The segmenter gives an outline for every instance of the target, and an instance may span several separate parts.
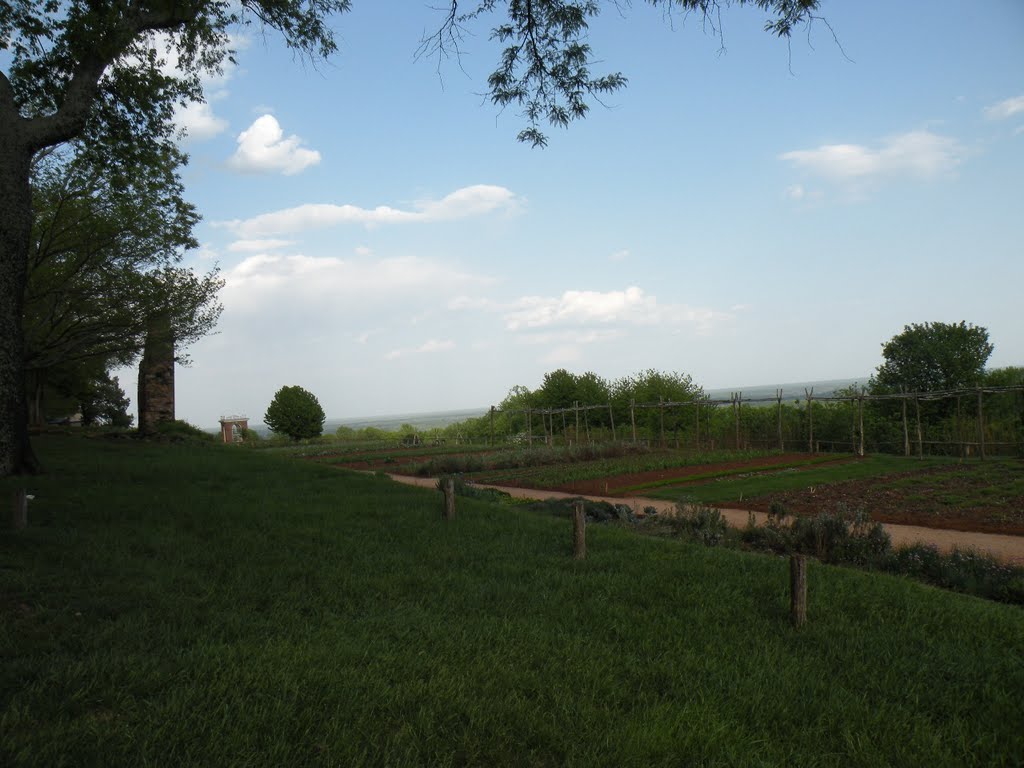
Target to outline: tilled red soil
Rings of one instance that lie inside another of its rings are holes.
[[[624,489],[659,481],[678,480],[673,486],[680,485],[685,486],[689,478],[700,477],[713,473],[750,468],[751,473],[756,473],[760,469],[801,462],[816,458],[813,454],[790,453],[753,459],[654,470],[643,472],[597,479],[575,481],[551,488],[555,490],[586,495],[608,495],[617,496],[643,494],[646,490],[622,491]],[[532,483],[529,477],[520,482],[502,480],[503,484],[528,486]],[[851,458],[838,458],[833,462],[828,462],[829,466],[856,460]],[[823,463],[817,463],[807,468],[821,467]]]
[[[790,514],[813,515],[841,504],[866,510],[873,520],[888,523],[951,530],[1006,534],[1024,536],[1024,496],[1011,494],[999,496],[983,485],[988,481],[969,465],[953,465],[882,477],[851,480],[792,491],[778,492],[764,497],[743,499],[742,507],[767,513],[772,502],[780,502]],[[688,479],[724,471],[749,469],[753,473],[814,458],[812,454],[793,453],[753,459],[659,470],[544,486],[548,490],[591,496],[642,496],[648,488],[629,491],[623,489],[663,480],[675,480],[673,486],[686,486]],[[355,462],[344,465],[354,469],[395,471],[399,465],[427,459],[411,452],[394,456],[393,461]],[[513,487],[537,488],[536,480],[528,476],[521,479],[503,478],[500,484]],[[893,481],[910,476],[929,478],[927,483],[901,487]],[[999,471],[1012,474],[1024,471],[1024,464],[1011,463]],[[785,471],[798,472],[823,466],[818,463]],[[840,458],[837,463],[856,461],[851,458]]]
[[[954,503],[945,499],[951,495],[977,499],[984,495],[968,467],[954,465],[947,468],[939,468],[875,479],[857,479],[796,491],[779,492],[763,498],[744,500],[743,506],[766,513],[773,501],[780,502],[790,514],[809,515],[843,504],[853,508],[864,508],[875,521],[944,529],[1018,535],[1024,535],[1024,495],[1009,495],[987,501],[961,502]],[[886,486],[892,480],[911,475],[926,476],[933,482],[912,489]]]

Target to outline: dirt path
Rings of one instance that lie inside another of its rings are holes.
[[[986,553],[1002,561],[1024,566],[1024,536],[957,531],[887,523],[882,524],[896,546],[923,543],[936,545],[941,551],[949,551],[955,547],[969,548]],[[507,493],[516,498],[540,500],[552,498],[578,498],[582,496],[590,500],[629,505],[634,511],[640,512],[646,507],[653,507],[660,512],[674,510],[674,502],[642,497],[612,497],[480,484],[481,488],[493,488]],[[720,508],[720,512],[732,527],[741,527],[747,524],[750,511],[730,508]],[[395,481],[420,487],[437,488],[437,479],[389,475]],[[764,524],[768,516],[761,512],[753,512],[757,523]]]

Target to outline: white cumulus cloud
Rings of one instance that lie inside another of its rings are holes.
[[[514,193],[503,187],[491,185],[475,185],[459,189],[439,200],[417,201],[410,210],[383,205],[370,209],[349,204],[313,203],[266,213],[248,219],[229,221],[222,223],[242,238],[257,238],[346,224],[376,225],[394,223],[419,223],[456,220],[501,211],[512,211],[518,208],[520,200]]]
[[[237,137],[238,148],[228,161],[228,166],[236,171],[249,173],[278,172],[288,175],[293,175],[319,163],[321,158],[320,153],[302,146],[302,140],[294,135],[286,138],[280,125],[274,115],[266,114],[257,119]]]
[[[208,102],[193,102],[183,106],[179,105],[175,110],[173,119],[178,128],[183,132],[187,141],[203,141],[214,137],[225,131],[228,127],[228,121],[214,114],[212,107]]]
[[[812,149],[797,150],[784,153],[779,157],[811,173],[839,181],[863,180],[888,176],[908,175],[918,177],[933,177],[953,170],[966,157],[966,150],[956,139],[921,129],[887,138],[874,147],[855,144],[831,144]]]
[[[1009,118],[1017,114],[1024,113],[1024,95],[1012,97],[985,108],[984,113],[987,118],[996,120]]]

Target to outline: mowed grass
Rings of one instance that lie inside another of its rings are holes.
[[[651,489],[645,495],[672,500],[686,498],[707,503],[724,505],[783,491],[797,490],[849,480],[871,478],[883,479],[890,475],[949,466],[956,461],[945,458],[910,458],[898,456],[875,455],[836,463],[810,464],[803,466],[778,469],[770,468],[750,474],[733,474],[696,483]]]
[[[42,478],[0,480],[3,497],[25,484],[34,495],[28,531],[0,533],[0,764],[55,766],[510,765],[591,766],[693,765],[908,766],[1016,765],[1024,758],[1019,696],[1024,689],[1024,612],[903,580],[810,564],[809,623],[799,631],[788,625],[787,563],[781,559],[636,536],[621,528],[590,526],[586,561],[572,561],[569,522],[520,509],[460,499],[456,521],[442,522],[440,494],[317,465],[238,449],[49,438],[37,446],[50,472]]]

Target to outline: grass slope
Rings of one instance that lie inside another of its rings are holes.
[[[38,446],[50,473],[27,483],[34,495],[28,531],[0,533],[0,765],[570,765],[664,765],[939,766],[1019,764],[1024,754],[1018,699],[1024,687],[1024,612],[900,580],[810,564],[810,624],[798,632],[787,624],[787,574],[784,560],[639,537],[612,527],[590,527],[588,560],[573,562],[567,521],[460,498],[457,520],[443,525],[438,494],[338,470],[231,448],[147,445],[51,438]],[[0,480],[3,498],[26,481]]]

